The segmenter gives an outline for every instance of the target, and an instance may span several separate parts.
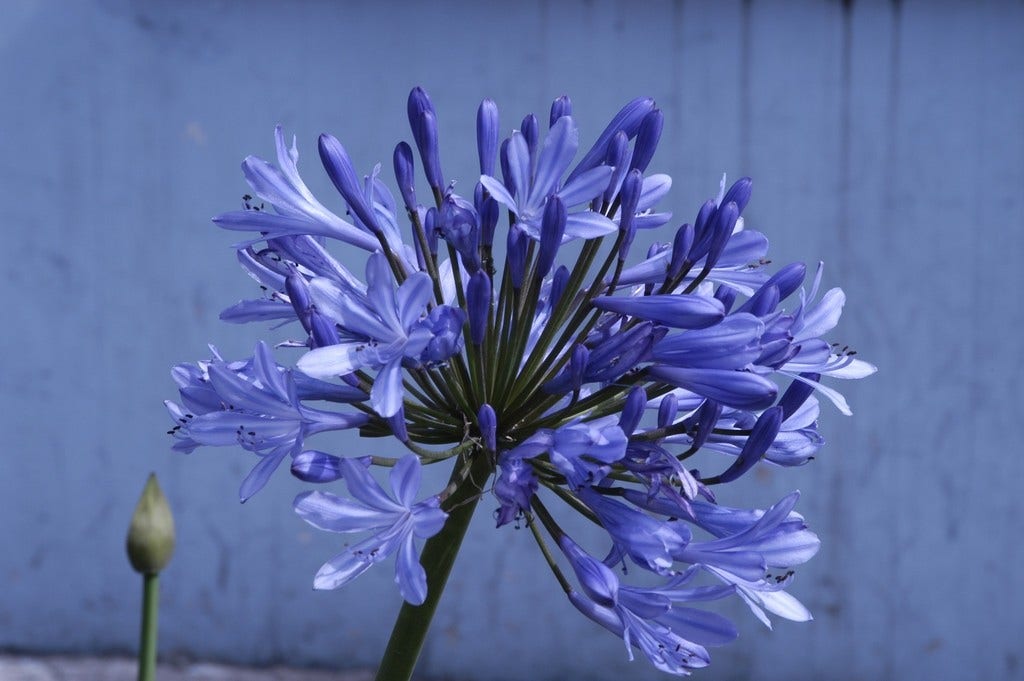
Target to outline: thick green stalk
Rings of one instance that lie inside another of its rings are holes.
[[[443,529],[427,541],[421,555],[421,563],[426,571],[428,592],[425,602],[418,606],[403,603],[375,679],[379,681],[409,681],[413,672],[433,616],[437,607],[467,528],[481,496],[485,482],[492,472],[492,465],[486,453],[481,450],[474,450],[468,474],[441,506],[450,514]],[[451,477],[454,482],[460,478],[460,466],[456,465]]]
[[[138,672],[138,681],[155,681],[156,673],[157,630],[158,620],[159,580],[158,573],[146,573],[143,577],[143,600]]]

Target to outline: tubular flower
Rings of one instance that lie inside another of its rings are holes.
[[[347,583],[390,555],[397,553],[395,580],[404,599],[418,606],[426,597],[426,574],[419,561],[414,538],[427,539],[441,530],[447,515],[440,507],[439,499],[435,496],[418,503],[413,502],[420,486],[420,460],[410,453],[399,460],[391,470],[390,480],[392,495],[388,494],[370,475],[364,465],[352,459],[341,459],[340,469],[353,500],[318,491],[301,493],[295,501],[295,509],[299,516],[315,527],[332,532],[346,533],[364,531],[376,532],[369,538],[350,547],[324,564],[316,576],[314,586],[318,589],[335,589]]]
[[[259,459],[242,486],[243,500],[258,491],[286,458],[292,475],[306,483],[346,486],[348,497],[325,491],[304,492],[294,501],[294,512],[320,530],[365,536],[325,563],[313,581],[317,589],[337,589],[392,555],[399,592],[409,604],[425,602],[430,564],[420,562],[419,541],[440,541],[481,497],[493,500],[496,525],[529,528],[571,605],[668,673],[684,674],[710,663],[709,649],[736,637],[734,625],[705,607],[710,601],[737,596],[767,625],[769,614],[801,622],[811,615],[789,591],[795,568],[813,557],[820,542],[795,509],[798,493],[750,509],[735,504],[728,485],[758,467],[802,465],[821,451],[818,395],[848,414],[847,400],[825,381],[866,377],[876,369],[832,336],[846,299],[839,287],[821,294],[822,266],[805,290],[806,266],[797,262],[769,272],[767,237],[745,225],[753,185],[749,177],[721,185],[692,218],[657,238],[673,214],[657,206],[672,186],[669,176],[650,172],[665,118],[650,98],[629,101],[582,156],[571,100],[559,96],[546,119],[529,115],[503,138],[497,104],[485,99],[477,113],[475,135],[480,172],[462,197],[443,178],[436,108],[419,87],[409,96],[410,139],[393,148],[396,195],[380,177],[380,166],[362,176],[337,138],[321,134],[318,155],[346,210],[343,218],[324,207],[299,176],[297,146],[275,130],[277,165],[250,156],[242,167],[254,197],[214,219],[218,227],[249,234],[237,247],[239,262],[263,293],[227,308],[221,318],[234,323],[290,324],[294,336],[274,351],[289,361],[280,366],[262,341],[248,361],[213,359],[174,368],[180,400],[168,403],[176,451],[236,444]],[[321,451],[306,444],[320,433],[349,427],[368,437],[393,436],[409,453],[400,458]],[[581,548],[559,522],[574,512],[606,532],[595,553]],[[449,485],[420,499],[420,465],[451,467]],[[331,253],[355,247],[367,254],[362,278],[345,268]],[[628,563],[648,574],[641,586],[628,583],[614,568]],[[370,473],[377,466],[390,468],[389,490]],[[417,153],[426,183],[417,187]]]

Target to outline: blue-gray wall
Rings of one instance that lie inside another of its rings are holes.
[[[375,664],[399,604],[389,568],[376,569],[342,592],[312,593],[311,575],[337,547],[337,537],[314,532],[288,510],[300,483],[281,476],[245,507],[236,502],[237,485],[251,459],[235,451],[201,451],[188,458],[169,453],[162,399],[175,395],[167,370],[173,363],[204,357],[210,341],[234,358],[250,351],[259,330],[221,325],[218,310],[253,291],[228,248],[235,238],[208,223],[246,190],[237,165],[249,153],[271,156],[274,123],[295,132],[313,190],[329,196],[329,183],[316,170],[315,135],[328,130],[343,139],[361,169],[388,160],[395,140],[406,137],[405,98],[411,85],[425,85],[439,108],[446,175],[472,182],[474,106],[486,95],[498,100],[505,128],[564,92],[572,95],[584,138],[591,139],[621,103],[641,93],[658,98],[667,126],[655,166],[675,176],[668,203],[684,218],[716,190],[720,173],[754,175],[757,187],[747,223],[770,234],[775,262],[825,259],[827,284],[841,283],[850,298],[839,335],[882,369],[876,377],[844,387],[857,415],[848,419],[824,408],[828,449],[807,468],[758,476],[745,490],[751,503],[766,504],[795,487],[804,491],[801,509],[823,538],[823,548],[793,588],[818,618],[811,624],[779,622],[772,633],[735,607],[741,641],[718,652],[709,679],[1022,679],[1024,613],[1021,415],[1024,241],[1024,5],[1020,2],[631,2],[255,3],[4,0],[0,5],[0,188],[4,296],[0,362],[0,648],[45,651],[130,651],[134,645],[139,594],[121,550],[127,520],[148,471],[156,470],[177,513],[180,545],[165,578],[162,645],[167,652],[238,661],[358,666]],[[578,615],[564,600],[525,532],[494,531],[485,511],[474,525],[424,656],[424,673],[489,679],[660,678],[644,662],[626,663],[622,644]],[[338,445],[363,454],[381,445],[349,439]]]

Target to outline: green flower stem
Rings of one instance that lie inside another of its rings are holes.
[[[155,681],[156,675],[156,663],[159,587],[159,577],[157,573],[146,573],[143,577],[143,599],[140,648],[139,653],[138,681]]]
[[[379,681],[410,681],[428,630],[464,536],[482,493],[484,484],[492,471],[492,465],[486,453],[478,449],[469,453],[471,459],[469,472],[465,479],[441,505],[450,514],[441,532],[427,540],[421,555],[421,563],[426,571],[428,592],[425,602],[418,606],[403,603],[375,679]],[[460,466],[456,465],[451,475],[454,482],[461,476]]]
[[[528,525],[545,559],[564,592],[568,594],[572,592],[572,586],[565,577],[550,551],[532,515],[528,517]]]
[[[414,235],[417,240],[421,253],[426,264],[428,273],[432,281],[436,304],[440,305],[444,303],[436,261],[429,248],[423,226],[416,211],[407,211],[407,214],[413,226]]]

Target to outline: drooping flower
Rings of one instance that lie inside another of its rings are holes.
[[[661,671],[677,674],[688,674],[690,670],[707,666],[711,658],[705,646],[723,645],[736,637],[737,632],[728,620],[714,613],[679,605],[674,601],[689,602],[718,599],[729,595],[732,589],[710,587],[680,588],[692,576],[692,572],[681,576],[658,588],[624,587],[606,565],[587,554],[566,535],[558,542],[580,582],[583,592],[569,591],[567,595],[574,606],[589,618],[622,638],[632,659],[632,647],[636,647]]]

